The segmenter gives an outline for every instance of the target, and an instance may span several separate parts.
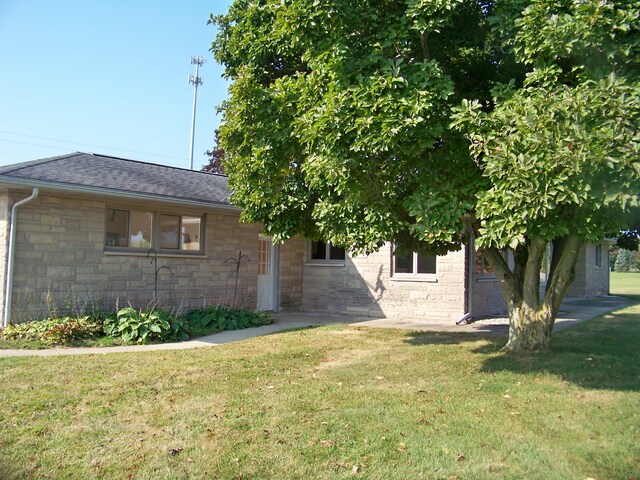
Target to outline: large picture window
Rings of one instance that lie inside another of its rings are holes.
[[[415,252],[398,253],[394,248],[394,253],[392,261],[392,276],[398,278],[410,278],[427,277],[432,278],[437,272],[437,257],[434,255],[427,255]]]
[[[343,265],[345,258],[345,249],[333,245],[329,242],[319,241],[311,241],[309,244],[309,257],[310,263],[319,264],[332,264]]]
[[[202,238],[203,218],[198,216],[192,216],[120,209],[107,209],[105,246],[109,250],[117,251],[123,249],[138,250],[147,250],[154,247],[157,251],[195,253],[202,252],[203,248]]]

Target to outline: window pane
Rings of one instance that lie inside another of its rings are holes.
[[[492,274],[493,272],[481,251],[476,251],[476,255],[475,274]]]
[[[182,242],[181,249],[191,251],[200,251],[201,217],[182,216]]]
[[[151,247],[152,217],[153,216],[151,212],[146,212],[130,211],[130,228],[129,247],[136,248],[145,248],[147,249]]]
[[[333,260],[344,260],[345,258],[345,252],[344,248],[334,246],[330,244],[330,259]]]
[[[425,255],[417,254],[418,258],[418,262],[417,273],[422,274],[436,274],[436,256],[430,255]]]
[[[180,216],[172,215],[160,215],[160,249],[179,249]]]
[[[313,241],[311,244],[311,260],[326,260],[326,243],[322,241]]]
[[[129,219],[129,212],[124,210],[107,209],[106,234],[106,246],[127,247]]]
[[[409,252],[405,254],[396,254],[394,258],[395,258],[395,268],[394,273],[413,273],[413,254]]]

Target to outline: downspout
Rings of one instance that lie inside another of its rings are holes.
[[[469,228],[469,238],[466,250],[467,272],[466,278],[467,284],[467,297],[465,313],[456,321],[456,325],[468,324],[472,318],[473,290],[473,281],[474,251],[473,244],[474,246],[474,237],[472,229]]]
[[[15,238],[16,234],[15,232],[17,224],[17,208],[29,202],[37,197],[40,189],[34,187],[30,196],[15,203],[12,208],[11,213],[10,233],[8,249],[7,269],[5,285],[6,285],[4,303],[5,301],[2,327],[6,328],[10,322],[11,316],[13,272],[14,262]]]

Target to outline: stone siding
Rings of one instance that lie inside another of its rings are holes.
[[[573,283],[567,291],[567,296],[580,297],[593,297],[609,294],[609,254],[608,249],[610,245],[606,242],[601,242],[601,263],[600,267],[596,267],[596,244],[588,244],[584,246],[579,255],[575,271],[576,277]]]
[[[362,316],[397,318],[420,318],[426,321],[455,321],[463,315],[465,290],[464,277],[464,249],[437,258],[437,272],[432,278],[420,277],[411,280],[391,277],[391,248],[388,244],[377,252],[367,256],[347,256],[344,266],[311,264],[308,260],[305,250],[303,311]]]
[[[174,275],[165,269],[159,270],[157,290],[159,304],[183,310],[210,304],[232,304],[236,275],[235,263],[226,260],[237,257],[239,251],[248,256],[239,271],[236,306],[255,309],[257,290],[257,250],[260,225],[239,223],[239,213],[230,210],[196,209],[146,203],[126,204],[80,197],[68,198],[40,193],[38,199],[19,208],[13,290],[12,321],[22,321],[47,315],[51,309],[61,312],[95,305],[111,310],[117,302],[121,306],[130,302],[135,308],[150,305],[153,301],[155,268],[145,252],[105,252],[105,216],[107,208],[143,209],[186,215],[205,215],[205,256],[171,255],[158,255],[157,265],[169,267]],[[295,285],[296,270],[294,264],[295,248],[291,254],[285,244],[280,249],[286,273],[282,286]],[[298,280],[298,290],[281,295],[289,309],[300,309],[302,291]],[[17,195],[12,202],[23,196]],[[0,223],[2,207],[0,203]]]
[[[42,192],[37,199],[20,207],[17,230],[12,304],[12,321],[22,321],[47,315],[51,311],[63,313],[71,309],[78,311],[96,305],[111,310],[116,304],[142,307],[153,303],[154,267],[146,252],[105,251],[105,217],[107,208],[142,210],[197,216],[205,214],[204,256],[159,255],[157,265],[170,267],[173,276],[165,269],[160,270],[158,278],[158,300],[160,304],[183,310],[210,304],[229,304],[233,302],[236,273],[235,263],[226,260],[237,257],[240,251],[250,259],[242,262],[239,272],[236,306],[256,308],[259,225],[239,223],[239,213],[232,210],[209,208],[189,208],[149,202],[116,202],[104,198],[81,196],[71,198]],[[466,304],[465,261],[466,249],[437,257],[437,274],[412,278],[391,275],[391,246],[387,245],[370,256],[347,256],[343,265],[322,265],[308,262],[308,241],[297,238],[277,247],[279,277],[277,282],[279,310],[391,318],[419,318],[425,320],[453,322],[465,314]],[[608,293],[609,266],[607,244],[602,242],[602,268],[595,268],[595,247],[588,244],[580,256],[576,270],[576,281],[567,294],[577,296],[594,296]],[[475,317],[503,313],[505,309],[500,286],[495,277],[473,275],[471,313]],[[0,274],[4,281],[6,271],[10,205],[31,193],[25,190],[18,192],[0,192]],[[4,287],[0,295],[3,304]]]
[[[303,260],[305,252],[305,241],[299,238],[295,238],[283,245],[278,246],[279,269],[279,302],[280,310],[285,311],[298,311],[302,310],[303,298],[303,269],[304,265]]]
[[[480,317],[495,315],[502,315],[506,314],[507,310],[502,293],[502,288],[497,278],[493,275],[474,275],[472,289],[472,305],[471,310],[472,316],[476,319]]]

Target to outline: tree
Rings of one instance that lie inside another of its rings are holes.
[[[208,163],[202,166],[201,171],[210,172],[208,173],[224,174],[224,162],[225,152],[220,145],[219,130],[215,130],[215,145],[212,150],[208,150],[204,153],[209,157]]]
[[[572,279],[580,245],[620,229],[630,209],[638,204],[638,181],[640,177],[638,123],[639,118],[640,12],[636,2],[518,0],[514,1],[432,0],[393,2],[338,0],[236,0],[225,15],[210,18],[219,30],[211,48],[232,82],[220,132],[234,201],[243,208],[243,220],[263,222],[266,233],[280,242],[299,234],[311,238],[323,238],[358,253],[370,253],[390,240],[405,249],[439,254],[462,247],[471,232],[500,281],[511,319],[507,350],[547,348],[559,306]],[[539,298],[539,272],[546,243],[553,243],[552,267],[545,296]],[[516,265],[510,267],[500,252],[512,248]]]
[[[636,260],[637,252],[633,252],[625,249],[621,249],[617,257],[615,265],[615,271],[620,272],[628,272],[636,269]]]
[[[633,251],[637,251],[640,245],[640,210],[636,209],[633,214],[630,220],[618,234],[617,243],[618,247]]]

